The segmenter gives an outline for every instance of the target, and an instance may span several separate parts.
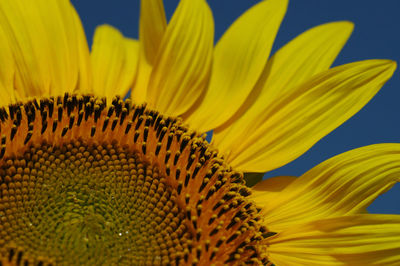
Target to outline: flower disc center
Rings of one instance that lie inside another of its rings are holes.
[[[141,161],[138,155],[115,145],[88,145],[79,141],[60,147],[53,147],[49,145],[32,146],[21,158],[9,159],[0,171],[3,181],[1,193],[0,215],[6,211],[7,215],[2,214],[0,249],[2,253],[9,252],[12,246],[5,247],[3,243],[10,241],[25,251],[30,257],[38,260],[42,257],[55,263],[76,264],[139,264],[173,260],[172,255],[183,250],[190,235],[182,222],[184,215],[177,206],[175,193],[165,183],[165,178],[160,176],[158,168]],[[21,260],[26,256],[22,253]]]
[[[0,110],[0,264],[24,265],[63,264],[67,265],[110,264],[134,264],[209,265],[215,263],[236,265],[240,262],[257,263],[267,263],[264,240],[269,231],[261,224],[260,209],[246,198],[252,193],[244,185],[242,174],[233,170],[203,136],[185,126],[179,118],[167,117],[142,105],[136,106],[117,97],[108,105],[106,100],[87,95],[73,95],[65,94],[64,97],[54,97],[14,104]]]

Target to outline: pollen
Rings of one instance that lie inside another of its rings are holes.
[[[110,105],[105,100],[91,96],[71,95],[67,94],[62,97],[50,98],[19,103],[0,109],[1,143],[0,158],[0,265],[85,265],[89,264],[152,265],[181,265],[268,264],[262,240],[270,234],[260,223],[259,209],[247,199],[251,192],[244,185],[242,174],[233,170],[218,153],[201,135],[189,129],[177,118],[167,117],[142,105],[137,106],[116,96]]]

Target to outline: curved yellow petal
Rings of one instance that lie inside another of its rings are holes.
[[[23,0],[19,1],[0,1],[0,27],[5,37],[2,41],[2,46],[9,46],[14,64],[14,86],[18,99],[31,96],[54,95],[75,91],[81,88],[90,88],[89,52],[81,23],[72,5],[66,0],[54,1],[40,0],[34,1]]]
[[[139,36],[141,44],[141,51],[145,57],[146,61],[151,65],[153,65],[156,59],[156,56],[160,47],[167,25],[166,18],[164,10],[163,1],[161,0],[141,0],[140,17],[140,21]]]
[[[152,69],[152,65],[148,64],[143,58],[143,57],[142,53],[139,53],[139,58],[137,70],[133,84],[131,92],[131,98],[133,102],[139,103],[143,103],[147,101],[147,94],[148,84]],[[141,45],[139,39],[139,51]]]
[[[103,96],[110,100],[116,95],[125,96],[131,87],[136,72],[139,50],[139,45],[137,41],[132,39],[124,38],[122,34],[116,29],[108,25],[104,25],[96,28],[93,40],[91,55],[91,62],[93,74],[93,89],[96,95]]]
[[[268,77],[263,85],[263,89],[260,96],[256,101],[261,102],[268,99],[272,102],[278,97],[286,93],[292,88],[306,81],[312,76],[330,68],[332,64],[346,43],[352,32],[354,27],[353,23],[346,21],[340,21],[320,25],[310,29],[297,37],[279,50],[272,56],[266,68],[268,73]]]
[[[14,80],[15,64],[13,59],[11,50],[9,46],[6,42],[2,41],[0,44],[0,66],[1,64],[0,71],[0,106],[6,106],[16,101],[15,93],[14,88]],[[0,26],[0,39],[5,41],[6,37],[3,31]]]
[[[357,215],[331,218],[315,221],[305,224],[299,224],[268,239],[268,248],[267,249],[269,260],[276,265],[390,265],[400,265],[400,215],[381,215],[361,214]]]
[[[265,172],[281,166],[297,158],[323,137],[340,125],[361,109],[378,91],[392,75],[396,67],[396,63],[388,60],[366,60],[336,67],[316,75],[276,100],[272,108],[262,114],[265,119],[259,127],[249,129],[246,137],[231,150],[224,150],[228,160],[232,166],[245,172]]]
[[[279,176],[275,177],[269,178],[268,179],[261,181],[251,188],[252,193],[250,197],[258,206],[265,206],[269,201],[273,201],[279,194],[286,187],[297,179],[297,177],[291,176]]]
[[[140,52],[138,72],[134,83],[134,87],[131,94],[132,98],[135,102],[143,102],[146,100],[147,92],[147,87],[152,68],[156,59],[163,37],[167,27],[167,23],[162,0],[141,0],[140,17],[139,35],[140,45]]]
[[[205,0],[182,0],[172,18],[163,37],[156,60],[153,67],[148,87],[148,94],[147,99],[150,106],[168,115],[179,116],[190,108],[200,96],[207,85],[211,68],[213,45],[213,37],[214,27],[211,11]]]
[[[298,85],[306,81],[314,75],[326,70],[330,67],[349,37],[353,29],[353,23],[344,21],[342,22],[333,22],[317,26],[301,34],[279,50],[268,62],[254,91],[249,97],[246,103],[248,107],[244,114],[237,114],[231,119],[233,123],[227,123],[220,127],[214,130],[213,141],[220,151],[226,153],[233,149],[254,129],[259,127],[267,118],[265,115],[278,99],[291,91]]]
[[[291,176],[278,176],[276,177],[268,178],[258,183],[253,187],[251,188],[255,193],[259,192],[263,193],[268,192],[279,192],[281,191],[297,179],[297,177]]]
[[[79,72],[77,85],[73,92],[89,93],[93,93],[92,86],[92,81],[90,59],[90,55],[85,33],[79,16],[78,14],[69,1],[59,2],[63,3],[70,8],[71,14],[71,18],[68,17],[68,12],[63,10],[68,8],[66,7],[60,9],[64,16],[67,15],[66,21],[68,21],[70,25],[67,27],[71,32],[66,35],[73,40],[76,38],[75,43],[76,41],[76,50],[71,50],[72,55],[77,58],[78,62],[78,66]],[[75,49],[72,43],[70,48]],[[76,53],[76,56],[72,53]]]
[[[377,144],[353,150],[334,157],[313,168],[300,177],[295,179],[280,192],[274,194],[273,200],[267,200],[272,197],[268,191],[264,192],[265,198],[263,199],[262,188],[258,188],[258,192],[255,194],[258,205],[263,207],[264,219],[270,230],[278,232],[295,226],[299,223],[304,223],[316,219],[360,213],[364,212],[365,208],[369,206],[376,197],[390,189],[395,183],[400,181],[400,144]]]
[[[273,42],[287,8],[287,0],[269,0],[267,1],[262,1],[247,11],[237,20],[233,24],[222,37],[218,43],[215,49],[212,73],[209,88],[203,100],[197,108],[190,113],[185,114],[184,117],[191,126],[202,132],[206,132],[220,125],[230,118],[241,106],[254,87],[262,72],[267,62]]]

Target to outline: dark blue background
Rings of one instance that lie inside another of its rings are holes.
[[[355,31],[335,63],[337,65],[359,60],[377,58],[393,59],[400,63],[400,36],[399,32],[400,20],[400,0],[386,0],[382,1],[370,0],[338,0],[332,1],[310,0],[291,0],[287,14],[278,34],[274,47],[274,51],[305,30],[319,24],[332,21],[347,20],[355,22]],[[376,143],[389,142],[400,142],[400,128],[399,121],[400,107],[399,103],[400,89],[400,71],[396,71],[393,77],[370,103],[356,115],[318,143],[309,151],[300,158],[286,166],[267,174],[267,176],[282,175],[300,175],[317,164],[335,155],[354,148]],[[96,26],[105,23],[110,24],[120,29],[125,36],[137,38],[138,34],[139,6],[139,0],[93,1],[72,0],[81,18],[90,44]],[[248,8],[260,1],[250,0],[208,0],[214,14],[216,41],[235,19]],[[400,214],[400,184],[397,184],[392,190],[378,198],[369,209],[371,213],[395,213]],[[174,0],[164,0],[167,12],[169,18],[178,2]]]

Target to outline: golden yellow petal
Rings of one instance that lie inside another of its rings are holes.
[[[133,84],[131,92],[131,98],[133,102],[138,103],[142,103],[147,102],[147,92],[149,79],[152,71],[152,65],[148,64],[144,59],[143,55],[140,51],[139,56],[139,58],[137,70]],[[141,45],[139,40],[139,51]]]
[[[166,17],[164,11],[163,0],[141,0],[140,17],[140,23],[139,36],[141,44],[141,51],[145,57],[146,61],[151,65],[153,65],[156,59],[157,54],[163,38],[167,26]]]
[[[140,42],[140,51],[138,72],[134,84],[134,88],[132,91],[132,98],[136,102],[142,102],[146,101],[147,87],[152,68],[162,40],[167,27],[166,17],[162,0],[141,0],[139,36]]]
[[[262,1],[243,14],[227,31],[218,43],[215,49],[212,73],[209,88],[201,104],[195,109],[183,116],[190,125],[200,131],[205,132],[215,128],[223,123],[236,113],[244,102],[254,87],[262,72],[267,62],[274,39],[287,8],[287,0],[271,0],[267,1]]]
[[[125,96],[131,87],[136,72],[139,50],[139,45],[137,41],[132,39],[124,38],[122,34],[116,29],[108,25],[103,25],[96,29],[93,41],[91,56],[91,62],[93,74],[93,89],[97,96],[105,96],[109,101],[116,95]]]
[[[284,165],[300,156],[318,141],[356,113],[371,99],[392,75],[396,67],[396,63],[388,60],[366,60],[336,67],[316,75],[292,90],[275,101],[268,111],[262,114],[264,120],[262,125],[255,128],[248,128],[246,137],[229,148],[218,146],[226,155],[229,162],[235,167],[245,172],[265,172]]]
[[[16,101],[14,89],[14,71],[15,65],[9,45],[3,41],[0,44],[0,62],[1,66],[0,71],[0,103],[2,106],[6,106]],[[5,40],[6,38],[3,31],[0,26],[0,39]]]
[[[207,85],[211,68],[214,33],[214,25],[211,11],[205,0],[182,0],[172,18],[163,37],[150,78],[147,99],[149,106],[169,115],[178,116],[188,110],[198,99]]]
[[[303,223],[314,220],[329,217],[361,213],[381,194],[390,189],[395,183],[400,181],[400,144],[377,144],[353,150],[334,157],[313,168],[300,177],[295,179],[281,191],[273,194],[273,200],[269,200],[271,196],[269,190],[263,193],[262,190],[268,186],[255,187],[257,191],[255,195],[257,204],[263,208],[265,222],[272,231],[281,231],[292,227],[296,227],[298,223]]]
[[[299,224],[270,238],[268,242],[268,248],[269,258],[271,262],[277,265],[400,265],[400,215],[381,215],[361,214],[356,215],[332,218],[314,221],[306,224]]]
[[[270,201],[273,202],[274,200],[281,192],[286,187],[297,179],[297,177],[291,176],[278,176],[276,177],[268,178],[268,179],[258,182],[255,186],[251,187],[252,192],[251,197],[255,202],[258,206],[266,206]]]
[[[246,101],[246,109],[245,113],[238,113],[231,119],[232,123],[227,123],[220,127],[214,130],[213,140],[215,145],[222,151],[228,151],[235,148],[242,139],[248,136],[250,129],[256,128],[262,125],[267,117],[264,116],[277,100],[314,75],[326,70],[329,68],[352,32],[353,24],[345,21],[324,24],[313,28],[305,32],[294,39],[282,48],[269,60],[255,89]]]
[[[65,0],[55,1],[38,0],[36,1],[23,0],[19,1],[0,1],[0,26],[4,38],[1,46],[8,46],[11,51],[12,58],[14,62],[15,84],[16,96],[20,99],[24,97],[43,95],[55,95],[70,91],[75,91],[81,88],[90,89],[89,61],[88,59],[89,53],[86,41],[80,21],[70,2]]]

